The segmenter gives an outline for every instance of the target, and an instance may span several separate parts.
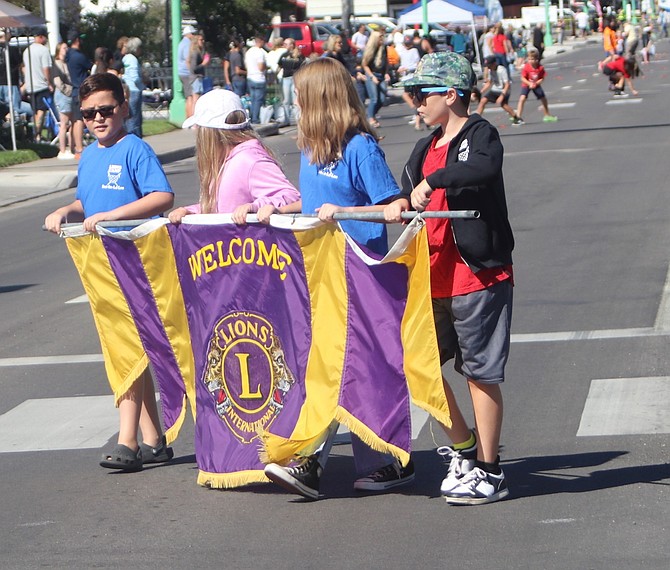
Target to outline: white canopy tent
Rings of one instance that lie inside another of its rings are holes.
[[[485,8],[464,0],[452,0],[451,2],[444,0],[427,0],[427,23],[461,23],[470,25],[477,62],[481,68],[482,63],[478,44],[476,36],[474,16],[486,16],[487,13]],[[424,24],[423,11],[423,7],[421,3],[416,4],[400,13],[398,20],[399,24],[404,25]]]

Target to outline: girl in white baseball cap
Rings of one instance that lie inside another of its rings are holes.
[[[235,223],[244,224],[248,214],[257,212],[262,206],[271,205],[277,208],[301,199],[299,193],[287,178],[275,158],[257,136],[239,97],[233,92],[222,89],[215,89],[205,94],[196,101],[194,114],[183,123],[183,128],[197,126],[196,145],[196,155],[200,180],[200,200],[198,204],[177,208],[168,215],[172,223],[180,223],[185,215],[200,213],[230,213]]]

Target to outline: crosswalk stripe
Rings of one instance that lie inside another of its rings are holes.
[[[114,406],[114,396],[86,396],[45,399],[30,399],[25,401],[6,413],[0,416],[0,453],[97,448],[101,448],[118,429],[118,412]]]
[[[595,379],[591,381],[589,392],[584,407],[577,433],[577,437],[590,436],[603,436],[670,433],[670,414],[666,413],[670,406],[670,377],[644,377],[634,378]]]
[[[550,109],[571,108],[576,106],[576,102],[566,102],[562,103],[550,103]],[[542,109],[541,105],[538,109]]]
[[[613,99],[606,101],[605,105],[620,105],[635,104],[639,104],[644,100],[641,98],[624,98],[622,99]]]
[[[88,303],[88,298],[86,294],[81,295],[65,302],[65,304],[71,304]]]

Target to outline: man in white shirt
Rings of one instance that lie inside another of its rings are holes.
[[[396,49],[401,48],[403,45],[405,37],[403,33],[402,27],[396,27],[392,35],[392,40],[393,44]]]
[[[413,38],[407,35],[404,39],[403,44],[397,47],[397,51],[400,61],[398,72],[402,81],[411,78],[414,73],[421,58],[418,49],[414,47]],[[405,88],[402,95],[403,99],[414,112],[412,119],[409,124],[413,124],[416,130],[421,130],[421,117],[416,110],[414,102],[411,88]]]
[[[352,37],[351,40],[354,46],[357,50],[362,52],[364,49],[368,40],[368,37],[366,33],[366,26],[362,23]]]
[[[23,59],[25,82],[25,92],[32,95],[31,102],[35,116],[35,140],[40,142],[43,118],[45,112],[48,108],[44,99],[50,97],[53,90],[51,83],[51,69],[53,64],[50,52],[46,45],[48,40],[46,29],[38,29],[35,34],[34,42],[23,51]]]
[[[254,124],[260,124],[260,109],[264,103],[267,89],[266,78],[265,73],[267,68],[266,59],[266,52],[264,48],[264,37],[258,36],[254,38],[254,45],[247,50],[244,60],[247,71],[247,84],[251,102],[251,122]]]
[[[585,37],[588,35],[589,19],[588,15],[585,11],[581,11],[576,13],[575,18],[579,31],[580,37]]]

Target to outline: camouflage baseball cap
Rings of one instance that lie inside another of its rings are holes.
[[[420,61],[412,78],[402,82],[401,85],[407,87],[420,85],[425,86],[452,87],[469,91],[476,85],[477,79],[468,60],[461,55],[451,52],[439,52],[425,55]]]

